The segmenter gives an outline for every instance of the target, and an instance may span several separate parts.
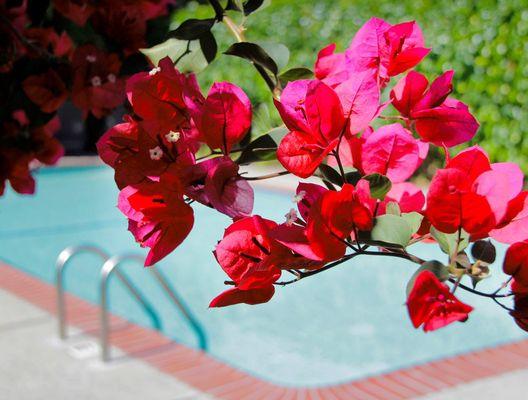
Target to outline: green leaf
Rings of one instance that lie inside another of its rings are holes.
[[[378,173],[374,173],[366,176],[363,178],[369,182],[371,194],[372,197],[378,199],[383,200],[386,195],[390,190],[392,186],[391,180],[385,176]]]
[[[389,202],[386,206],[386,214],[390,214],[398,216],[401,216],[401,211],[399,206],[397,202]]]
[[[224,53],[225,54],[243,58],[252,62],[270,71],[276,76],[278,73],[278,67],[275,61],[270,56],[262,47],[257,44],[248,42],[243,42],[239,43],[235,43],[228,48]]]
[[[269,134],[265,134],[252,141],[249,145],[245,147],[240,156],[236,161],[239,164],[247,164],[252,162],[261,161],[271,160],[275,158],[276,151],[278,146],[274,139]]]
[[[170,31],[168,34],[169,37],[181,40],[196,40],[200,38],[203,34],[209,33],[215,22],[215,18],[210,18],[208,19],[189,19],[185,21],[181,24],[174,30]]]
[[[162,58],[169,56],[173,62],[179,59],[177,66],[181,72],[199,72],[207,67],[208,63],[201,49],[198,41],[186,41],[175,39],[168,39],[168,40],[151,48],[141,49],[140,50],[151,62],[153,65],[157,65]],[[185,55],[188,45],[189,53]]]
[[[413,287],[417,277],[422,272],[426,270],[434,273],[437,278],[441,281],[446,281],[449,277],[449,272],[448,267],[444,265],[441,262],[434,260],[423,263],[418,269],[417,269],[408,282],[406,288],[406,293],[408,297]]]
[[[272,138],[277,144],[278,145],[282,139],[289,131],[290,130],[283,125],[278,127],[274,128],[267,132],[268,135],[272,137]]]
[[[290,55],[289,49],[283,44],[265,41],[259,41],[255,43],[257,44],[266,51],[266,52],[275,62],[279,71],[285,68],[288,63]]]
[[[313,71],[307,68],[301,67],[296,67],[287,70],[279,75],[279,79],[282,86],[286,86],[288,82],[297,80],[306,79],[311,79],[314,75]]]
[[[259,9],[262,9],[266,7],[271,4],[271,0],[248,0],[244,2],[243,0],[228,0],[227,4],[225,8],[227,10],[243,11],[246,16],[254,12]]]
[[[413,233],[412,228],[404,218],[399,216],[389,214],[385,214],[376,218],[374,227],[371,232],[371,238],[373,241],[378,242],[382,245],[394,245],[401,248],[406,247],[411,239]]]
[[[333,168],[325,164],[321,164],[318,169],[320,173],[322,178],[336,185],[341,186],[343,185],[343,179],[339,173]]]
[[[421,214],[417,212],[412,212],[408,213],[404,213],[400,216],[408,223],[411,228],[412,232],[412,234],[415,234],[419,229],[422,223],[424,216]]]
[[[451,256],[454,255],[455,251],[457,248],[458,232],[447,234],[439,231],[433,227],[431,227],[431,234],[439,244],[443,252]],[[469,242],[469,234],[462,229],[460,238],[461,238],[460,242],[458,246],[458,252],[463,251],[468,246]]]

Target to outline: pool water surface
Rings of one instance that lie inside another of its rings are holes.
[[[226,277],[210,253],[229,222],[229,218],[196,204],[195,209],[195,226],[186,241],[170,256],[158,264],[205,330],[211,355],[245,371],[274,383],[295,386],[318,386],[335,384],[509,341],[526,337],[509,316],[490,301],[461,293],[459,297],[476,308],[467,321],[430,334],[413,329],[404,306],[406,283],[416,267],[405,260],[367,257],[359,258],[324,273],[277,290],[270,303],[258,306],[238,305],[230,308],[208,309],[209,301],[223,290]],[[104,167],[43,169],[37,175],[37,196],[25,197],[9,192],[0,202],[0,259],[47,282],[53,282],[55,258],[64,247],[84,243],[96,244],[112,254],[131,252],[146,255],[146,250],[138,247],[126,228],[126,220],[116,208],[117,192],[110,169]],[[133,264],[124,266],[124,270],[159,312],[163,322],[162,331],[168,336],[189,346],[198,347],[198,341],[193,331],[161,291],[148,271]],[[97,303],[99,268],[93,255],[82,255],[72,264],[65,278],[67,290],[93,303]],[[150,326],[149,317],[130,297],[117,280],[111,283],[110,307],[113,312],[141,325]],[[293,205],[291,201],[291,194],[259,190],[256,196],[255,213],[280,222]],[[412,251],[423,258],[444,260],[445,256],[433,245],[421,244],[413,247]],[[493,277],[480,285],[482,290],[492,290],[505,278],[496,266]],[[504,249],[499,248],[498,260],[502,260]]]

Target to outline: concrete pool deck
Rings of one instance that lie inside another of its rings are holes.
[[[19,400],[49,398],[54,400],[71,399],[153,399],[182,400],[186,399],[279,400],[293,399],[314,400],[357,399],[361,400],[422,398],[426,400],[473,399],[524,399],[528,389],[528,344],[527,340],[467,354],[335,386],[310,389],[281,387],[259,380],[219,362],[200,352],[185,348],[152,331],[131,324],[115,316],[111,317],[115,332],[112,342],[118,345],[113,350],[113,361],[104,365],[98,360],[99,350],[95,343],[97,330],[97,307],[70,295],[70,320],[78,329],[70,329],[70,339],[61,343],[57,338],[54,311],[55,300],[53,287],[9,266],[0,263],[0,391],[2,398]]]

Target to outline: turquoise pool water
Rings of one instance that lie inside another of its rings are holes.
[[[524,336],[508,315],[491,302],[471,296],[460,295],[477,308],[467,323],[453,325],[444,330],[428,334],[413,329],[404,308],[406,283],[415,267],[403,260],[371,258],[357,259],[318,276],[278,290],[271,303],[258,306],[243,305],[222,309],[207,309],[209,301],[224,289],[225,276],[214,260],[211,252],[229,219],[204,207],[196,206],[196,227],[181,247],[159,265],[206,330],[210,352],[214,357],[272,382],[290,385],[326,385],[400,368],[457,353],[518,339]],[[48,282],[53,282],[55,258],[65,246],[93,242],[112,253],[130,252],[147,253],[135,245],[131,235],[126,230],[126,221],[116,208],[117,191],[113,182],[111,169],[100,168],[44,169],[37,174],[38,191],[35,197],[24,197],[9,193],[0,200],[0,258],[9,263]],[[190,346],[197,346],[197,339],[157,286],[148,272],[136,265],[131,265],[125,270],[160,312],[165,334]],[[95,259],[88,255],[79,257],[66,276],[66,290],[95,303],[98,297],[98,268],[93,265]],[[113,311],[139,324],[149,325],[149,318],[130,298],[117,281],[113,281],[110,302]],[[256,200],[255,212],[280,221],[292,205],[289,195],[259,191]],[[422,257],[444,257],[429,245],[420,245],[413,250]],[[498,273],[480,287],[489,289],[505,278]]]

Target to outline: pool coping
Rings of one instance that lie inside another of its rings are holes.
[[[110,343],[128,356],[136,358],[202,392],[220,399],[231,400],[373,400],[412,399],[466,383],[516,370],[528,368],[528,339],[462,354],[382,374],[375,375],[341,384],[321,387],[286,387],[267,382],[220,361],[203,352],[175,342],[157,331],[134,324],[116,315],[110,314],[110,326],[118,327],[110,334]],[[56,294],[54,286],[0,261],[0,288],[56,316]],[[68,324],[96,337],[99,329],[99,307],[71,294],[66,293]]]

